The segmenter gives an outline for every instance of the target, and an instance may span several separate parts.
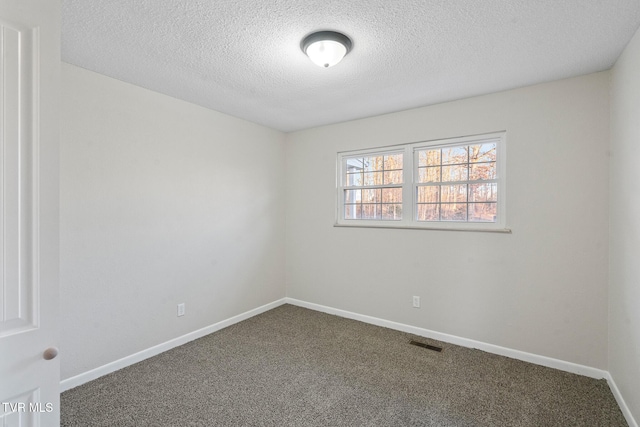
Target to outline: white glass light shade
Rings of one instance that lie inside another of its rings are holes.
[[[352,48],[352,43],[350,39],[343,34],[332,31],[322,31],[308,35],[301,43],[301,49],[316,65],[327,68],[339,63]]]
[[[346,47],[341,43],[331,40],[321,40],[323,41],[318,41],[311,44],[307,47],[306,53],[311,60],[313,62],[317,65],[323,67],[330,67],[340,62],[347,53]]]

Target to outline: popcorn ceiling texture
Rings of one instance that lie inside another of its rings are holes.
[[[610,68],[640,24],[640,2],[636,0],[490,0],[479,2],[456,0],[354,0],[350,1],[238,0],[63,0],[62,59],[66,62],[152,90],[283,131],[291,131],[376,115],[599,71]],[[328,69],[317,67],[300,51],[299,43],[308,33],[326,29],[341,31],[353,39],[354,48],[340,64]]]

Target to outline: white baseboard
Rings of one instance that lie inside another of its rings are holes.
[[[285,303],[294,305],[363,322],[420,336],[469,348],[473,348],[492,353],[556,369],[597,379],[606,379],[609,386],[627,422],[630,427],[639,427],[609,372],[603,370],[543,356],[503,347],[417,327],[338,309],[287,297]]]
[[[609,372],[607,372],[606,378],[610,388],[629,426],[630,427],[640,427],[636,421],[630,411],[630,410],[620,392],[613,378]]]
[[[597,379],[607,378],[608,372],[603,370],[548,357],[503,347],[443,333],[360,314],[286,297],[286,303],[359,321],[420,336],[469,348],[474,348],[491,353],[548,367]]]
[[[176,347],[275,308],[284,304],[290,304],[371,324],[469,348],[473,348],[495,354],[597,379],[606,379],[617,402],[630,427],[639,427],[609,372],[603,370],[543,356],[512,349],[404,324],[334,308],[286,297],[214,324],[176,338],[78,375],[61,381],[60,386],[61,392],[68,390]]]
[[[152,357],[168,350],[222,329],[282,305],[286,302],[284,298],[216,323],[168,341],[99,367],[75,376],[61,381],[60,386],[60,391],[63,392],[98,378],[146,359]]]

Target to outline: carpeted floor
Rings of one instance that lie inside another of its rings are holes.
[[[432,341],[396,331],[288,305],[270,311],[63,393],[61,397],[62,426],[445,426],[563,426],[628,426],[605,380],[596,380],[479,351]],[[411,339],[444,347],[440,353],[408,344]]]

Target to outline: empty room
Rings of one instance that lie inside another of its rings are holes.
[[[631,426],[640,423],[640,197],[636,184],[640,146],[640,4],[638,0],[443,1],[141,0],[0,0],[0,97],[0,225],[0,426]]]

